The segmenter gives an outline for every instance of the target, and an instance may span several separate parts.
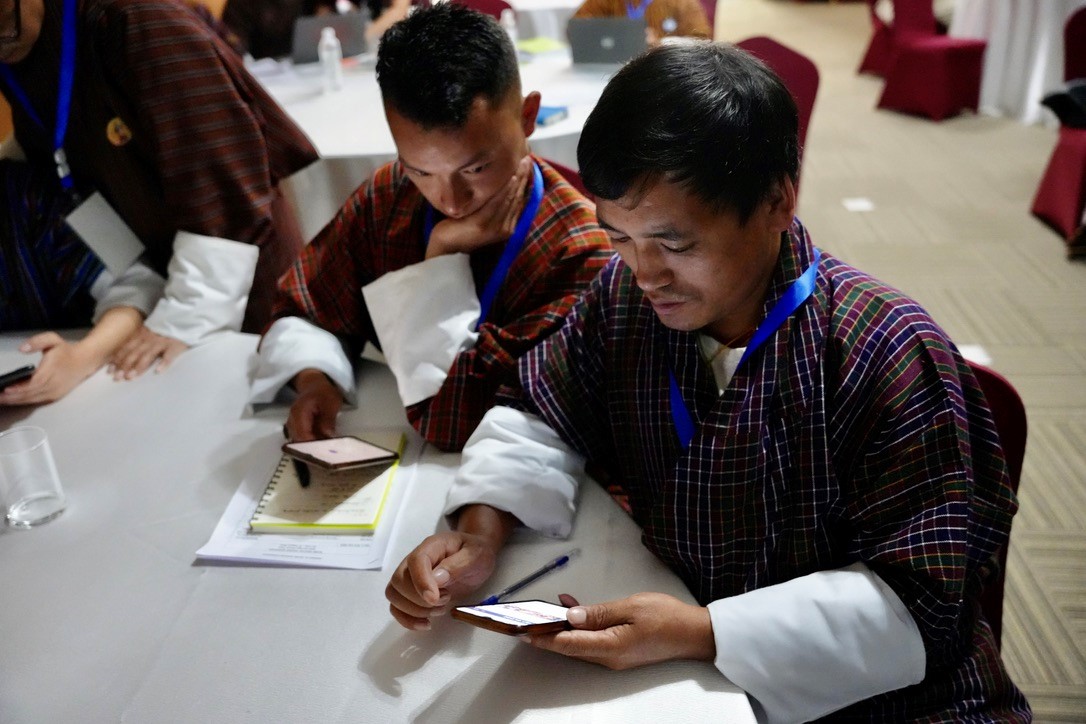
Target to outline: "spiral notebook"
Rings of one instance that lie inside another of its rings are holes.
[[[249,522],[249,529],[255,533],[342,534],[372,534],[378,525],[399,464],[399,459],[386,467],[378,466],[331,472],[312,466],[309,486],[302,488],[291,457],[284,455],[280,460]],[[373,439],[372,443],[395,449],[402,457],[407,437],[400,432],[398,441]]]

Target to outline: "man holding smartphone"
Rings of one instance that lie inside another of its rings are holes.
[[[586,458],[620,479],[646,546],[684,580],[699,605],[648,592],[601,604],[572,607],[567,616],[574,630],[529,637],[535,646],[618,669],[677,659],[707,660],[748,693],[771,722],[800,722],[830,716],[868,721],[1030,721],[1030,707],[1008,676],[977,598],[991,561],[1007,540],[1016,503],[992,418],[971,368],[929,314],[905,296],[815,247],[794,213],[798,161],[797,112],[788,90],[763,64],[729,45],[705,44],[657,48],[629,63],[611,80],[582,132],[578,154],[582,175],[618,255],[592,283],[559,330],[518,362],[520,389],[503,396],[470,439],[446,505],[456,529],[426,538],[398,567],[386,590],[394,618],[407,628],[428,629],[430,617],[485,582],[505,541],[518,523],[553,537],[568,535]]]
[[[355,377],[352,365],[366,342],[377,343],[390,365],[410,421],[423,437],[444,450],[458,450],[492,403],[500,385],[515,378],[515,359],[556,330],[577,296],[612,254],[605,234],[597,227],[592,205],[543,160],[530,154],[527,140],[533,131],[540,102],[539,92],[522,93],[515,49],[495,20],[452,2],[419,10],[387,31],[378,50],[377,76],[399,159],[379,169],[359,188],[281,280],[277,317],[261,341],[250,400],[270,403],[286,384],[297,393],[287,422],[289,438],[301,441],[334,436],[336,416],[345,399],[354,398]]]

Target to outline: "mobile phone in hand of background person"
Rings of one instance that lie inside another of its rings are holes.
[[[0,375],[0,392],[9,386],[30,378],[36,370],[35,365],[28,365]]]

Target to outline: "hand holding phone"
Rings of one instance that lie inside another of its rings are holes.
[[[551,633],[572,629],[566,617],[567,607],[539,600],[531,600],[483,605],[454,607],[451,617],[488,630],[510,635],[523,635]]]
[[[0,392],[9,386],[30,378],[36,370],[35,365],[28,365],[0,375]]]
[[[298,460],[331,471],[339,471],[374,465],[387,464],[396,461],[399,456],[397,452],[378,446],[354,436],[340,437],[302,442],[287,442],[282,447],[282,452]]]

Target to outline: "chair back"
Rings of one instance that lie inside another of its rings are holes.
[[[493,17],[497,20],[500,20],[502,11],[508,9],[513,10],[512,6],[505,0],[452,0],[455,2]]]
[[[799,118],[799,138],[801,159],[806,136],[816,97],[819,84],[819,70],[809,58],[769,37],[757,36],[739,41],[736,45],[759,59],[778,75],[795,100]]]
[[[1086,77],[1086,6],[1073,13],[1067,21],[1064,28],[1064,80],[1069,81]]]
[[[588,199],[593,200],[594,198],[585,187],[578,171],[550,159],[545,159],[547,163],[565,179],[569,183]]]
[[[930,36],[937,34],[937,23],[934,15],[933,0],[893,0],[894,14],[892,29],[895,39],[913,36]]]
[[[715,36],[715,15],[717,4],[717,0],[699,0],[702,6],[709,24],[710,30],[710,40]]]
[[[1027,421],[1025,407],[1018,393],[1007,379],[993,370],[977,363],[968,362],[980,385],[989,406],[1008,468],[1009,481],[1012,489],[1017,492],[1021,476],[1027,437]],[[980,605],[992,629],[998,647],[1001,642],[1001,628],[1003,613],[1003,599],[1007,553],[1007,545],[997,555],[998,568],[993,578],[985,583],[980,595]]]

